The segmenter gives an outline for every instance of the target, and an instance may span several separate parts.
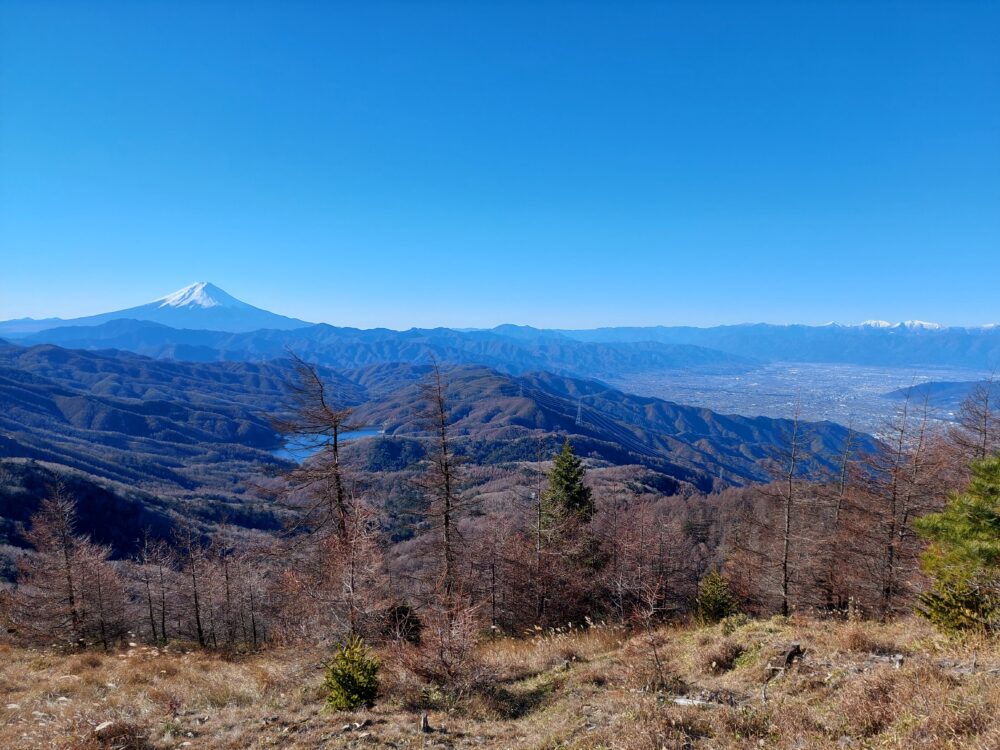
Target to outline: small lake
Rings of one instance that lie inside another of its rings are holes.
[[[323,446],[308,438],[303,438],[295,441],[290,441],[282,448],[271,452],[275,457],[300,463],[320,450]],[[376,437],[381,434],[381,430],[376,428],[365,428],[353,431],[339,434],[339,442],[349,442],[365,438]]]

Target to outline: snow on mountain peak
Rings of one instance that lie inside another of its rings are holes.
[[[159,307],[186,308],[205,308],[239,306],[240,302],[209,282],[196,282],[155,301]]]
[[[876,328],[887,328],[892,327],[893,324],[888,321],[882,320],[866,320],[860,324],[861,327]]]
[[[858,325],[865,328],[888,329],[934,330],[940,330],[944,328],[941,324],[917,320],[910,320],[894,323],[883,320],[867,320]]]

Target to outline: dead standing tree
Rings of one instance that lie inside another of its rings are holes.
[[[114,563],[110,561],[111,548],[93,543],[89,538],[76,532],[76,501],[64,486],[57,485],[32,517],[26,537],[37,553],[23,558],[18,563],[18,587],[13,601],[14,630],[38,638],[55,638],[80,645],[99,642],[106,650],[125,633],[125,594],[123,582]]]
[[[786,424],[783,444],[775,448],[765,467],[773,480],[754,491],[755,497],[745,508],[734,535],[733,550],[728,565],[736,570],[745,569],[755,590],[742,592],[761,609],[769,609],[775,601],[780,614],[788,615],[801,598],[798,584],[807,577],[804,568],[812,560],[819,541],[816,534],[817,499],[813,493],[805,491],[805,487],[811,458],[809,433],[800,418],[797,404],[794,415]]]
[[[294,446],[308,453],[309,457],[286,475],[289,487],[288,497],[295,499],[290,504],[296,514],[289,530],[297,535],[303,532],[318,534],[334,533],[344,542],[348,539],[351,510],[351,499],[346,486],[347,479],[339,456],[343,434],[356,430],[359,426],[351,421],[352,410],[344,406],[331,385],[324,380],[317,367],[291,354],[296,377],[289,385],[289,402],[283,415],[272,418],[272,423],[278,432],[289,437]]]
[[[469,601],[470,583],[461,576],[464,543],[458,526],[473,504],[461,496],[461,457],[457,452],[453,437],[448,398],[449,383],[439,364],[433,361],[431,368],[421,387],[424,404],[421,420],[431,442],[425,471],[418,483],[430,500],[426,516],[429,528],[425,538],[431,541],[426,548],[431,558],[432,578],[420,617],[422,622],[421,649],[424,655],[422,668],[437,681],[451,682],[467,677],[475,662],[474,648],[477,638],[479,608]]]
[[[819,571],[816,581],[817,589],[822,595],[821,607],[827,611],[843,609],[849,601],[848,587],[841,557],[847,531],[843,522],[844,510],[848,502],[848,494],[852,490],[851,481],[856,473],[855,468],[857,460],[858,437],[851,424],[848,429],[834,474],[816,488],[830,516],[830,522],[823,534],[820,555],[824,562]]]
[[[273,551],[282,557],[279,585],[272,592],[286,630],[340,638],[349,633],[372,636],[381,628],[380,619],[388,606],[387,575],[381,527],[376,513],[356,493],[357,487],[340,455],[344,435],[361,427],[351,419],[352,410],[344,404],[343,391],[313,365],[292,354],[296,378],[289,386],[289,400],[284,415],[271,419],[276,429],[290,438],[292,444],[310,454],[285,476],[287,483],[283,504],[291,513],[291,519],[286,525],[285,538]]]
[[[187,637],[194,637],[201,648],[211,644],[211,603],[208,596],[208,554],[203,534],[189,523],[178,526],[174,533],[174,546],[177,550],[180,569],[186,584],[178,593],[179,602],[178,611],[178,630]]]
[[[76,503],[64,486],[56,485],[49,496],[41,504],[37,513],[32,517],[30,529],[25,537],[39,554],[19,560],[17,610],[24,613],[22,627],[26,629],[39,628],[50,631],[52,635],[74,642],[81,642],[83,635],[82,573],[79,563],[80,540],[76,534]]]
[[[165,541],[152,538],[148,532],[144,534],[141,548],[130,569],[136,599],[143,601],[143,620],[147,620],[152,642],[166,644],[169,638],[168,624],[171,595],[171,584],[175,575],[176,558],[173,551]]]
[[[83,538],[77,548],[78,563],[82,573],[82,600],[84,604],[85,623],[84,634],[89,642],[98,642],[105,650],[109,650],[113,644],[124,639],[127,629],[125,582],[111,558],[111,546],[95,544]]]
[[[858,587],[856,598],[873,606],[881,617],[888,617],[906,604],[912,594],[909,588],[918,572],[921,543],[912,527],[912,521],[917,516],[934,509],[940,500],[936,476],[939,470],[937,455],[931,450],[932,438],[929,407],[925,398],[921,407],[915,410],[908,396],[882,432],[880,449],[867,455],[857,474],[857,486],[845,498],[844,519],[849,565],[857,571]]]
[[[986,381],[976,384],[960,408],[957,424],[950,432],[951,439],[961,450],[965,463],[986,458],[1000,450],[1000,412],[997,401],[1000,400],[1000,382],[993,377]]]
[[[787,451],[776,468],[781,474],[778,486],[781,492],[782,520],[781,593],[781,614],[787,616],[789,612],[789,593],[791,577],[790,562],[792,539],[792,515],[795,510],[797,472],[802,459],[799,408],[797,404],[790,432]]]
[[[504,630],[510,630],[517,610],[514,588],[525,583],[520,566],[523,558],[518,553],[526,531],[514,511],[517,506],[517,492],[507,492],[484,503],[482,517],[464,519],[461,525],[464,537],[469,540],[466,546],[470,581],[468,589],[471,605],[482,605],[488,609],[491,633],[496,634]]]
[[[625,623],[639,614],[650,615],[651,611],[664,613],[673,605],[670,601],[672,584],[679,584],[676,552],[679,543],[652,502],[628,494],[621,486],[599,499],[599,512],[596,516],[596,532],[604,558],[600,574],[591,583],[597,593],[597,597],[619,622]]]
[[[443,606],[446,611],[454,608],[459,585],[458,578],[457,548],[460,543],[458,525],[459,515],[466,508],[460,499],[459,473],[460,457],[456,455],[452,437],[447,397],[448,383],[438,363],[434,362],[421,390],[425,406],[422,416],[425,428],[431,436],[432,448],[429,453],[427,470],[421,481],[421,487],[432,497],[427,516],[433,533],[438,536],[435,544],[439,579],[437,585],[443,597]]]

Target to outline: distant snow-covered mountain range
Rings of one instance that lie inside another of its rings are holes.
[[[26,343],[50,343],[84,349],[120,349],[162,358],[209,360],[263,360],[284,355],[290,348],[335,367],[380,362],[419,362],[434,357],[446,362],[487,364],[512,373],[545,368],[562,374],[606,377],[621,373],[671,368],[707,370],[744,369],[762,361],[821,362],[892,366],[941,366],[993,370],[1000,366],[1000,326],[950,327],[919,320],[896,322],[872,319],[856,325],[829,324],[820,326],[757,324],[726,325],[702,328],[687,326],[614,327],[579,330],[503,325],[487,330],[454,329],[364,330],[312,323],[273,313],[237,299],[209,282],[198,282],[141,306],[75,319],[23,319],[0,322],[0,337]]]

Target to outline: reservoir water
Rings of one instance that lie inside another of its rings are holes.
[[[320,450],[323,444],[307,437],[287,442],[284,447],[272,452],[275,457],[300,463]],[[353,431],[339,434],[339,442],[344,443],[366,438],[375,437],[381,435],[381,430],[374,428],[365,428]]]

